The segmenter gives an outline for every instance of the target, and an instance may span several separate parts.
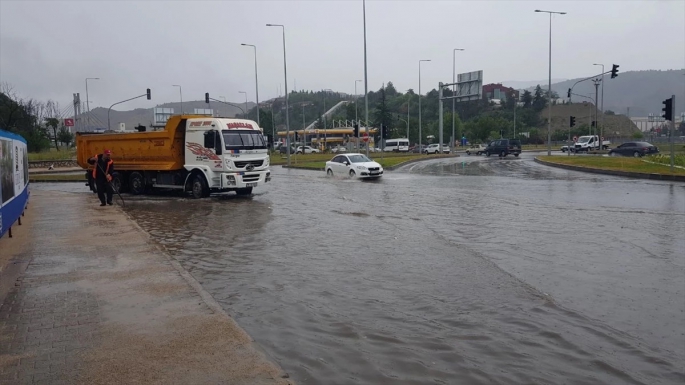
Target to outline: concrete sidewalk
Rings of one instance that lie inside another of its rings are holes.
[[[0,238],[0,263],[11,258],[15,265],[27,266],[0,306],[0,384],[292,384],[287,376],[219,306],[180,265],[158,249],[143,231],[116,206],[101,207],[92,195],[33,191],[30,198],[29,211],[21,226],[15,229],[15,238]],[[0,278],[8,279],[10,269],[0,270]]]

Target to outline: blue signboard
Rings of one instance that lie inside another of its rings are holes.
[[[24,138],[18,135],[2,130],[0,130],[0,238],[3,236],[22,214],[28,202],[28,161],[27,144]]]

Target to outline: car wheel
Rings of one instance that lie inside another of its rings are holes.
[[[302,154],[302,152],[301,151],[297,151],[296,154]]]
[[[520,154],[514,154],[515,157],[519,157]]]
[[[332,169],[329,168],[327,171],[327,176],[332,177],[333,177],[333,173]]]
[[[354,170],[350,170],[349,172],[349,176],[352,178],[353,178],[357,175],[356,174]]]
[[[468,151],[465,152],[467,153],[465,154],[470,155],[470,152]]]
[[[488,158],[490,155],[491,155],[489,151],[486,151],[485,154]]]
[[[637,151],[636,150],[633,154],[634,157],[641,157],[641,154]]]
[[[500,154],[500,158],[501,157],[503,158],[507,156],[507,153],[504,151],[503,150]]]
[[[609,152],[609,153],[608,155],[613,157],[617,157],[615,156],[619,155],[615,152]]]

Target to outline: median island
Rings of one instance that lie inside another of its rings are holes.
[[[378,163],[386,170],[391,170],[406,163],[422,160],[440,158],[456,157],[457,155],[446,154],[440,155],[429,155],[413,153],[398,153],[388,152],[381,155],[381,153],[370,153],[369,158]],[[297,155],[291,155],[291,168],[299,168],[317,170],[324,170],[326,162],[331,160],[336,154],[299,154]],[[287,165],[287,157],[283,154],[271,154],[271,165]]]
[[[679,167],[675,167],[672,173],[669,163],[665,162],[663,156],[659,159],[616,157],[586,156],[539,156],[535,158],[536,162],[547,165],[579,171],[648,179],[657,179],[685,181],[685,168]],[[679,160],[676,165],[681,162]]]

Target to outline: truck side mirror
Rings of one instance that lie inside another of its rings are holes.
[[[215,147],[215,132],[216,131],[212,130],[204,133],[204,147],[214,149]]]
[[[222,144],[220,135],[221,135],[219,131],[214,131],[215,135],[215,151],[216,155],[222,155]]]

